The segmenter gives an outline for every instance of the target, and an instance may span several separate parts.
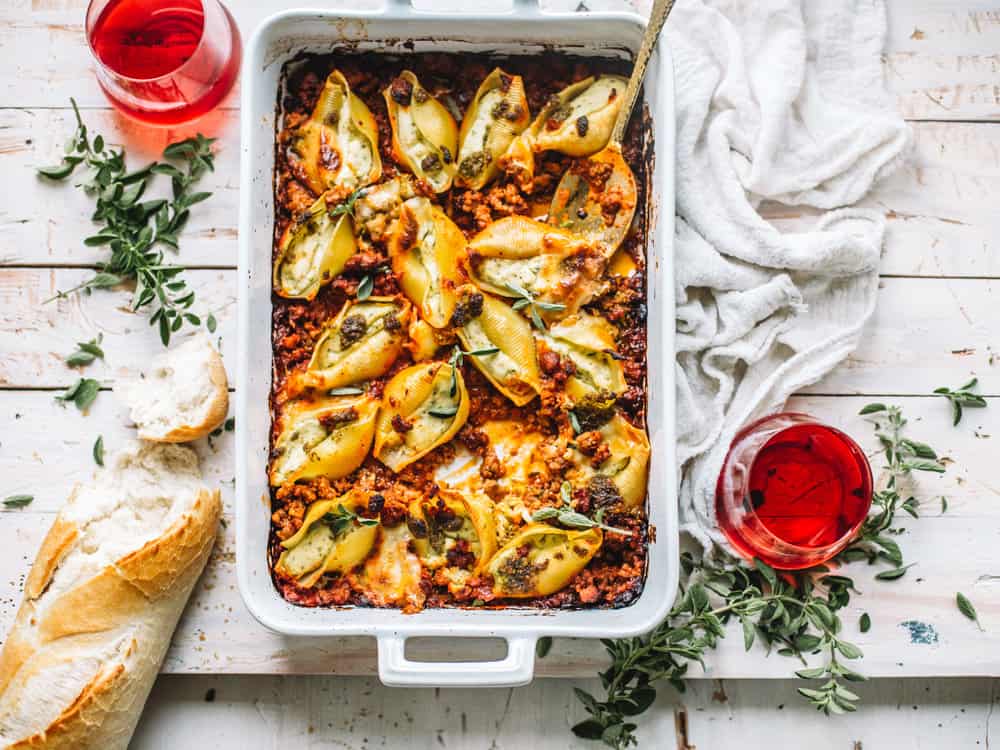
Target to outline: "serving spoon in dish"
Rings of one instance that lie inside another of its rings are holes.
[[[561,178],[550,205],[549,222],[604,246],[606,257],[610,257],[622,242],[634,217],[637,200],[637,189],[634,175],[622,156],[622,142],[651,56],[662,28],[676,0],[654,0],[649,19],[609,142],[603,149],[574,163]]]

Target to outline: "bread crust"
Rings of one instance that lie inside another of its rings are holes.
[[[211,346],[211,354],[208,364],[208,377],[215,388],[204,420],[198,424],[178,426],[165,433],[151,431],[141,424],[137,426],[139,438],[153,442],[176,443],[188,442],[205,437],[224,422],[229,409],[228,380],[221,355]]]
[[[48,588],[61,562],[73,551],[81,529],[60,514],[42,545],[26,584],[25,598],[0,654],[0,703],[16,706],[19,713],[34,712],[44,715],[45,708],[29,704],[28,697],[38,696],[38,686],[46,687],[48,671],[55,667],[69,669],[98,658],[96,670],[82,682],[80,692],[61,709],[57,717],[27,736],[9,736],[0,714],[0,746],[9,750],[125,750],[190,592],[201,573],[213,547],[221,513],[221,492],[202,489],[170,525],[153,539],[66,590],[53,594]],[[35,691],[25,687],[34,680]]]

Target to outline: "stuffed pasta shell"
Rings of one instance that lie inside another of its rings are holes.
[[[457,333],[466,351],[473,354],[468,358],[497,388],[515,404],[520,406],[532,400],[541,387],[534,340],[530,323],[508,304],[493,296],[472,291],[462,300],[470,311]]]
[[[448,325],[456,304],[456,289],[466,280],[465,265],[465,238],[461,231],[442,210],[425,198],[417,197],[402,203],[395,232],[388,242],[392,268],[404,292],[417,308],[425,321],[437,329]]]
[[[407,329],[411,316],[411,306],[404,298],[370,297],[364,301],[347,303],[336,317],[328,324],[315,345],[312,356],[306,370],[293,377],[296,389],[313,388],[332,389],[376,378],[387,372],[404,348],[407,338]]]
[[[294,400],[286,403],[280,416],[280,430],[271,453],[270,484],[274,486],[320,476],[335,478],[346,476],[360,466],[366,456],[374,438],[379,401],[367,395],[357,397],[326,398],[316,401]]]
[[[396,473],[450,440],[465,423],[470,409],[469,398],[460,368],[446,362],[435,361],[414,365],[399,372],[386,384],[378,417],[373,455]]]
[[[294,535],[281,543],[283,551],[275,565],[275,571],[297,578],[300,586],[309,588],[315,585],[323,575],[333,573],[344,574],[361,564],[372,550],[378,533],[378,520],[361,517],[367,506],[367,500],[361,491],[354,490],[333,500],[315,502],[310,506],[302,525]]]
[[[626,390],[624,372],[616,352],[615,329],[602,317],[581,312],[551,326],[544,340],[545,346],[572,361],[575,372],[566,380],[565,391],[573,401],[579,401],[587,396],[602,393],[620,394]]]
[[[563,530],[543,523],[531,523],[503,546],[489,562],[485,570],[493,577],[493,592],[498,597],[525,598],[547,596],[562,589],[588,564],[603,543],[603,534],[597,527],[581,531]]]
[[[467,251],[473,280],[483,289],[502,296],[517,298],[527,292],[536,303],[536,310],[545,320],[557,319],[574,313],[603,290],[606,263],[600,249],[562,229],[522,216],[509,216],[492,223],[469,241]]]
[[[450,189],[456,169],[455,159],[458,141],[458,128],[449,110],[428,92],[421,84],[413,72],[405,70],[383,91],[392,130],[392,153],[394,158],[419,178],[428,182],[437,194]]]
[[[312,113],[293,135],[288,146],[288,163],[303,182],[317,194],[336,187],[351,191],[379,180],[382,167],[378,149],[378,131],[374,117],[362,100],[351,92],[348,82],[340,71],[335,70],[329,74]]]
[[[647,477],[650,454],[650,445],[645,431],[635,427],[619,414],[615,414],[610,419],[596,430],[602,443],[607,446],[607,454],[602,452],[595,455],[607,455],[596,467],[591,457],[581,452],[579,444],[572,452],[575,469],[571,473],[578,483],[584,483],[602,497],[602,502],[621,500],[628,507],[641,507],[646,494]]]
[[[511,75],[496,67],[481,84],[464,115],[459,135],[459,147],[455,183],[461,187],[480,189],[499,173],[499,160],[507,151],[515,137],[527,127],[530,117],[523,81],[520,76]]]
[[[457,492],[442,490],[436,497],[418,500],[411,504],[406,524],[414,538],[413,544],[414,550],[428,568],[457,567],[477,573],[496,552],[496,529],[493,516],[485,502],[468,499]]]
[[[288,298],[313,299],[323,285],[327,283],[342,272],[349,258],[354,255],[357,249],[351,218],[347,214],[331,215],[327,201],[328,194],[323,194],[304,215],[286,229],[279,243],[278,254],[273,267],[273,288],[276,294]]]
[[[602,75],[597,77],[589,77],[570,85],[552,96],[525,131],[512,143],[504,159],[507,165],[530,176],[534,175],[534,154],[551,149],[575,157],[585,157],[600,151],[608,144],[623,101],[628,82],[625,78],[613,75]]]

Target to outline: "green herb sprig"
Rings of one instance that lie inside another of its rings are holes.
[[[29,494],[15,494],[7,497],[3,502],[4,506],[11,509],[16,509],[25,507],[34,501],[34,496]]]
[[[959,610],[965,617],[974,622],[981,632],[984,630],[979,620],[976,609],[970,600],[963,593],[956,593],[956,605]]]
[[[353,511],[347,508],[342,503],[333,511],[328,512],[322,517],[322,521],[330,526],[334,536],[339,536],[355,525],[364,526],[373,526],[378,525],[379,519],[371,519],[362,517]]]
[[[165,346],[183,324],[201,325],[200,317],[189,311],[196,296],[181,276],[184,268],[166,262],[163,246],[177,249],[179,234],[188,221],[192,207],[210,197],[212,193],[192,190],[204,173],[214,170],[214,158],[211,148],[214,140],[200,135],[166,146],[163,157],[181,164],[154,162],[132,172],[127,170],[124,149],[108,147],[101,135],[90,138],[75,101],[71,100],[78,127],[66,147],[66,153],[59,166],[39,168],[38,173],[49,180],[65,180],[81,165],[88,171],[79,186],[96,201],[91,219],[101,225],[96,234],[83,239],[86,246],[108,246],[111,257],[98,264],[98,273],[72,289],[58,292],[52,299],[62,299],[75,292],[114,288],[128,279],[136,281],[131,304],[133,312],[152,305],[151,325],[159,325],[160,338]],[[173,199],[141,200],[154,175],[166,175],[172,180]]]
[[[575,510],[572,505],[572,485],[568,482],[563,482],[560,488],[562,505],[545,507],[534,512],[531,517],[532,522],[555,521],[563,526],[576,529],[600,528],[606,531],[632,537],[633,532],[604,524],[603,520],[605,509],[599,508],[593,519]]]
[[[656,698],[655,683],[664,679],[681,691],[690,662],[699,662],[725,636],[727,622],[739,620],[746,650],[759,640],[768,649],[787,656],[820,658],[822,663],[797,670],[796,677],[815,683],[797,690],[815,708],[829,715],[855,711],[859,698],[847,685],[866,679],[846,664],[862,657],[861,648],[844,638],[840,611],[849,604],[855,582],[848,576],[832,574],[825,565],[802,571],[780,573],[758,559],[752,567],[725,568],[683,553],[680,560],[686,580],[682,595],[664,622],[645,637],[602,641],[611,659],[611,666],[599,675],[605,692],[601,699],[581,689],[575,691],[590,717],[572,727],[575,734],[619,749],[637,746],[635,717],[644,712]],[[898,543],[890,537],[899,512],[917,516],[917,500],[900,494],[901,481],[915,471],[939,473],[946,470],[931,447],[905,436],[906,421],[898,407],[871,403],[861,413],[871,417],[887,459],[885,488],[874,494],[873,509],[855,541],[840,556],[840,561],[863,560],[888,562],[893,566],[875,576],[882,580],[899,579],[908,568]],[[872,619],[865,613],[858,624],[862,633],[870,629]],[[963,614],[970,608],[958,605]]]
[[[98,359],[104,359],[104,352],[100,345],[102,342],[103,334],[99,334],[96,338],[86,342],[78,342],[76,350],[66,357],[65,362],[68,367],[86,366]]]
[[[100,390],[100,383],[96,379],[88,378],[80,378],[62,393],[55,396],[56,400],[64,404],[67,402],[73,402],[80,411],[84,412],[93,404]]]
[[[516,301],[512,304],[512,308],[517,311],[528,306],[531,319],[537,329],[544,332],[547,328],[538,311],[565,311],[566,305],[559,303],[553,303],[537,300],[533,294],[526,289],[516,284],[511,283],[506,285],[508,290],[517,296]]]
[[[981,395],[971,391],[978,386],[978,379],[974,378],[955,390],[945,387],[936,388],[933,393],[947,399],[951,404],[953,411],[953,425],[958,425],[962,419],[964,407],[981,408],[988,406],[986,399]]]

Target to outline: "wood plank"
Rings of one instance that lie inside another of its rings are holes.
[[[858,348],[847,362],[809,390],[814,393],[849,394],[927,394],[940,385],[957,385],[972,372],[978,373],[984,393],[1000,394],[1000,368],[989,366],[995,351],[1000,353],[1000,344],[995,337],[995,294],[999,281],[973,279],[884,278],[878,308]],[[84,372],[108,385],[116,378],[138,373],[162,347],[157,332],[147,325],[147,313],[135,314],[128,310],[128,290],[104,292],[41,304],[60,289],[69,289],[92,273],[83,269],[0,268],[0,352],[0,388],[60,388],[73,383],[82,373],[66,367],[62,359],[81,342],[103,333],[106,362],[96,362]],[[197,296],[194,310],[202,315],[212,310],[219,323],[215,339],[221,338],[223,355],[227,362],[235,362],[235,272],[227,270],[195,270],[186,274]]]
[[[5,354],[0,360],[0,386],[11,388],[61,387],[70,384],[82,375],[99,379],[106,384],[139,371],[162,348],[157,331],[148,325],[148,311],[132,313],[129,307],[132,293],[128,290],[101,291],[46,303],[59,290],[70,289],[91,276],[93,271],[82,269],[20,269],[0,269],[0,348]],[[197,296],[192,310],[204,320],[210,311],[217,318],[218,327],[212,339],[217,345],[221,340],[221,351],[226,361],[235,362],[235,270],[200,270],[187,272],[186,278]],[[96,361],[84,370],[67,368],[63,360],[81,341],[87,341],[104,334],[105,361]],[[194,331],[192,327],[185,326],[179,337]]]
[[[461,750],[592,750],[599,745],[573,737],[567,728],[586,716],[573,687],[598,692],[597,680],[573,681],[540,680],[518,689],[396,689],[383,687],[376,679],[317,676],[290,680],[277,676],[170,676],[158,679],[130,747],[134,750],[160,750],[185,746],[190,736],[217,750],[242,750],[295,746],[365,750],[374,747],[428,747],[432,736],[440,747]],[[692,680],[682,696],[664,685],[653,707],[637,719],[639,747],[682,750],[732,748],[876,748],[880,750],[984,747],[998,720],[993,714],[997,683],[988,679],[913,679],[872,681],[851,687],[862,696],[860,711],[847,721],[823,719],[795,693],[796,682],[756,680]],[[687,746],[673,742],[675,716],[685,716]],[[214,703],[206,702],[207,691],[213,690]]]
[[[900,542],[909,559],[919,563],[903,580],[887,583],[871,581],[874,570],[862,564],[850,567],[861,591],[844,614],[845,630],[867,653],[861,671],[874,676],[953,675],[990,675],[999,671],[998,662],[981,657],[1000,648],[1000,531],[999,480],[991,471],[995,439],[1000,439],[1000,410],[971,411],[957,430],[950,427],[950,411],[941,399],[909,398],[899,400],[913,424],[912,437],[930,442],[953,462],[945,476],[920,476],[918,497],[927,498],[919,520],[905,519]],[[14,614],[25,575],[43,534],[75,481],[87,477],[94,468],[89,448],[101,433],[109,450],[131,436],[123,410],[108,393],[102,393],[87,418],[55,404],[48,392],[0,392],[0,424],[9,425],[0,444],[0,471],[6,478],[4,493],[33,493],[37,499],[26,509],[0,513],[6,543],[0,549],[0,568],[8,572],[0,581],[0,632],[5,632]],[[211,448],[202,442],[197,448],[203,457],[206,482],[222,489],[227,523],[205,575],[176,634],[164,670],[168,672],[293,673],[371,674],[374,668],[373,642],[366,638],[288,638],[269,632],[254,622],[242,604],[235,584],[232,508],[232,435],[224,434]],[[709,661],[708,676],[787,678],[796,666],[791,660],[743,651],[741,637],[729,638]],[[872,455],[877,449],[869,427],[856,413],[868,398],[840,397],[805,397],[792,400],[791,408],[807,411],[855,436]],[[562,639],[538,668],[541,675],[586,677],[604,664],[603,652],[588,641]],[[975,602],[987,632],[981,633],[959,614],[954,604],[955,591],[963,591]],[[932,646],[911,643],[903,621],[922,621],[935,628],[940,641]],[[868,635],[857,634],[856,623],[862,611],[869,611],[874,625]],[[939,495],[949,496],[949,510],[941,516]],[[460,644],[449,653],[468,653]]]
[[[1000,64],[1000,27],[995,0],[970,0],[959,7],[948,0],[889,0],[889,32],[884,60],[888,86],[907,118],[941,120],[1000,120],[1000,89],[995,81]],[[21,3],[0,10],[0,47],[14,64],[0,70],[0,107],[66,107],[71,95],[85,107],[107,107],[107,103],[96,82],[83,30],[85,1],[67,0],[60,2]],[[245,40],[262,19],[282,7],[279,3],[229,3]],[[376,0],[325,2],[321,0],[299,0],[297,7],[378,9],[382,4]],[[542,6],[562,10],[578,7],[576,0],[555,0]],[[496,5],[485,0],[478,0],[455,7],[459,12]],[[236,106],[236,92],[223,103],[227,107]],[[623,6],[616,3],[594,3],[595,8]]]

